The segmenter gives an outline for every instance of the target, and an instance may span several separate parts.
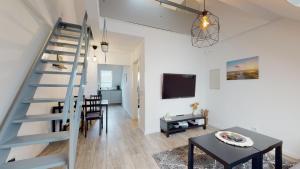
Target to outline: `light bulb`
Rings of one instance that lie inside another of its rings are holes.
[[[207,16],[203,16],[201,19],[200,25],[201,29],[205,29],[203,30],[207,29],[207,28],[210,24],[209,18]]]
[[[96,60],[97,62],[97,57],[95,55],[93,58],[94,63]]]

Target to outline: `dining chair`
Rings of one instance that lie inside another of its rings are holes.
[[[90,95],[90,98],[93,99],[98,99],[102,100],[102,96],[100,95]]]
[[[100,104],[102,99],[101,95],[90,95],[90,99],[100,99]],[[92,125],[92,121],[90,121],[90,125]],[[96,108],[97,107],[93,107],[92,109]]]
[[[88,126],[89,125],[88,122],[90,122],[94,120],[99,120],[99,135],[101,135],[101,132],[103,128],[103,112],[101,104],[101,99],[97,98],[93,98],[87,99],[87,97],[84,101],[84,106],[83,104],[84,110],[84,118],[83,122],[85,133],[85,137],[87,136]]]

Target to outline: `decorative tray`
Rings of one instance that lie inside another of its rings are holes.
[[[223,142],[227,144],[236,146],[241,147],[250,147],[254,144],[251,138],[247,137],[237,133],[229,131],[219,131],[215,133],[216,138],[217,138]]]

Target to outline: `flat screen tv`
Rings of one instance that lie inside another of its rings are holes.
[[[167,73],[163,74],[162,91],[162,99],[180,98],[195,97],[196,76],[197,75],[187,74],[165,74]]]

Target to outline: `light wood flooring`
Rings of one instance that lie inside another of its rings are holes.
[[[160,169],[152,157],[152,154],[171,149],[188,144],[188,138],[205,134],[214,131],[214,129],[209,127],[208,129],[204,130],[201,128],[189,130],[183,133],[172,135],[168,138],[161,133],[157,133],[148,135],[144,135],[142,131],[137,126],[137,121],[131,119],[121,106],[110,106],[109,109],[108,134],[105,133],[105,124],[101,137],[98,133],[98,122],[94,123],[89,130],[86,138],[80,133],[77,153],[77,169]],[[45,155],[53,153],[67,152],[68,146],[66,142],[61,142],[59,143],[51,144],[43,151],[41,155]]]

